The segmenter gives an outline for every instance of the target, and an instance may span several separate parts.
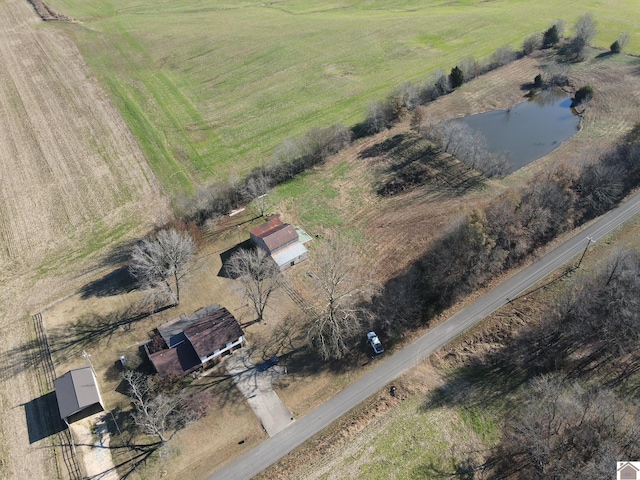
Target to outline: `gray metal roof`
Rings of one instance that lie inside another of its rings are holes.
[[[90,367],[86,367],[69,371],[60,377],[54,380],[54,385],[61,418],[64,419],[88,407],[97,403],[102,403],[93,371]]]
[[[278,266],[283,267],[281,266],[286,265],[295,259],[307,253],[306,247],[300,242],[297,241],[292,244],[278,250],[272,253],[271,256]]]

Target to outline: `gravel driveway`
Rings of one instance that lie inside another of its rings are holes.
[[[262,372],[250,361],[246,351],[238,351],[226,360],[226,370],[233,378],[237,386],[244,396],[269,436],[273,436],[295,421],[293,415],[273,389],[272,382],[284,374],[284,367],[276,365]]]

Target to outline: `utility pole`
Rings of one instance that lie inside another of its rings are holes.
[[[583,259],[584,258],[591,243],[597,243],[591,238],[593,237],[587,237],[587,240],[588,242],[580,258],[578,263],[575,268],[579,268]]]
[[[94,368],[90,359],[91,355],[89,354],[84,350],[82,352],[82,356],[88,361],[89,365],[91,368],[94,375],[96,375]]]

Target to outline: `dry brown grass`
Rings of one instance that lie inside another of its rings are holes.
[[[154,222],[162,220],[167,212],[166,200],[124,122],[92,76],[75,46],[65,38],[44,26],[29,3],[19,0],[3,0],[0,4],[0,181],[0,313],[2,332],[0,367],[2,372],[0,458],[3,478],[47,478],[53,475],[66,475],[65,469],[56,469],[50,437],[38,440],[29,437],[29,432],[38,431],[42,426],[39,418],[26,418],[26,405],[46,393],[39,365],[33,361],[30,342],[34,334],[30,315],[52,301],[82,285],[84,273],[96,266],[96,257],[107,254],[114,241],[126,241],[145,232]]]
[[[11,0],[0,3],[0,56],[3,66],[0,76],[0,159],[0,266],[6,270],[18,263],[36,265],[52,253],[72,250],[91,251],[91,247],[81,243],[107,244],[104,238],[114,241],[113,232],[126,233],[149,225],[163,218],[167,210],[162,191],[124,122],[92,76],[74,44],[49,28],[36,28],[37,19],[29,3]]]

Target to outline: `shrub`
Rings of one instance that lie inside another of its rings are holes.
[[[551,86],[556,86],[561,87],[570,85],[569,76],[569,69],[567,66],[558,64],[552,64],[543,72],[543,84]]]
[[[490,69],[495,69],[508,64],[517,59],[517,54],[511,47],[507,46],[503,46],[498,49],[491,55],[490,64]]]
[[[432,95],[434,100],[443,95],[445,95],[451,92],[448,79],[446,73],[439,69],[434,72],[434,89]]]
[[[624,32],[619,35],[618,41],[617,39],[611,46],[610,49],[612,53],[621,53],[624,49],[626,46],[628,42],[629,34],[626,32]]]
[[[593,17],[589,12],[580,17],[574,26],[576,34],[567,45],[564,46],[562,53],[572,60],[579,61],[583,61],[586,57],[587,48],[595,37],[596,33],[596,23]]]
[[[371,102],[368,107],[367,117],[365,123],[367,131],[371,134],[375,134],[391,127],[394,122],[399,119],[403,109],[406,105],[404,96],[402,90],[398,90],[390,94],[385,101],[379,102]]]
[[[464,80],[468,82],[485,71],[485,67],[478,61],[471,57],[467,57],[458,63],[458,66],[462,72]]]
[[[575,93],[573,101],[573,106],[578,105],[590,101],[593,97],[594,92],[591,86],[583,86]]]
[[[453,90],[454,89],[460,87],[464,81],[464,74],[462,70],[456,65],[451,71],[449,78],[449,84]]]
[[[543,35],[543,45],[546,49],[556,45],[560,41],[560,36],[556,25],[555,24],[549,28]]]
[[[539,74],[534,78],[534,87],[537,88],[541,88],[543,85],[543,81],[542,76],[543,75]]]
[[[618,40],[617,40],[611,44],[610,49],[611,53],[617,54],[621,52],[621,48],[620,44]]]

